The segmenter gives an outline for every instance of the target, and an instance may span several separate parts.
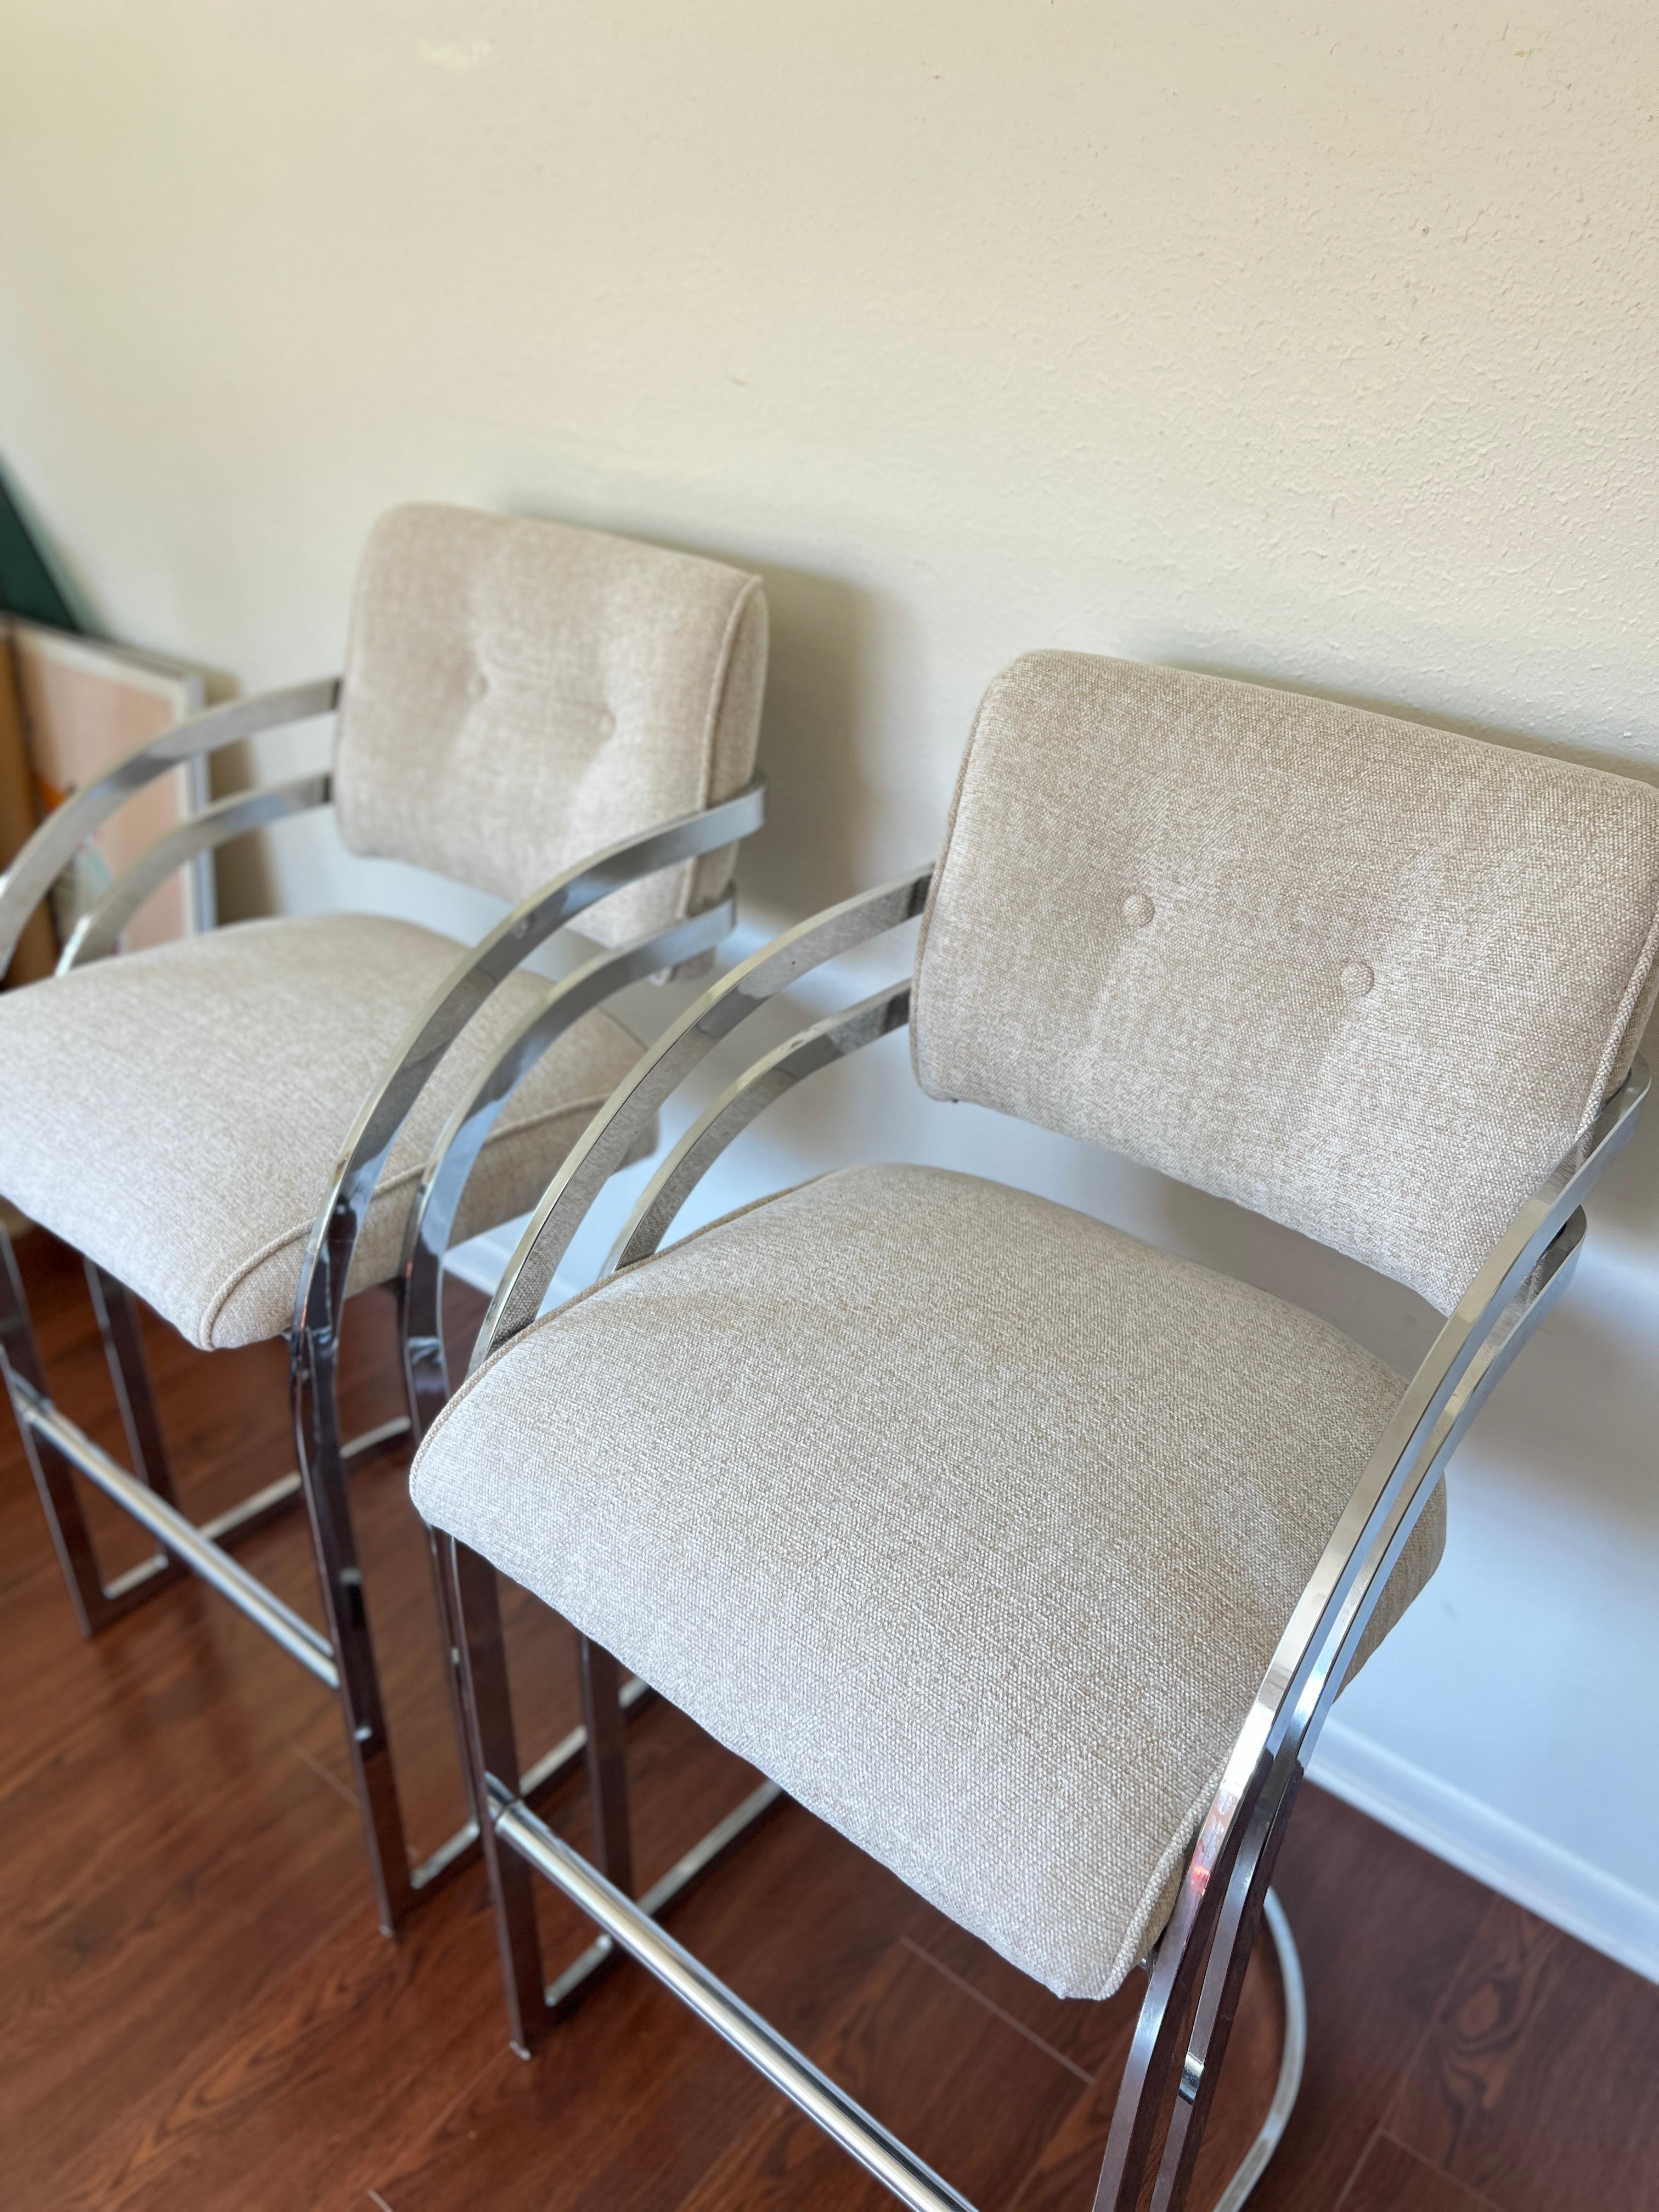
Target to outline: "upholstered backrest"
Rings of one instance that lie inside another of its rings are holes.
[[[766,607],[759,580],[722,564],[581,528],[423,503],[386,513],[372,532],[356,581],[336,744],[334,791],[341,835],[354,852],[400,858],[516,902],[589,852],[736,793],[752,774],[767,654]],[[711,901],[730,879],[730,852],[682,867],[608,900],[583,927],[611,944]]]
[[[978,1102],[1104,1145],[1300,1230],[1413,1285],[1449,1311],[1513,1212],[1627,1072],[1659,978],[1659,792],[1628,779],[1297,695],[1118,660],[1048,651],[1020,659],[990,686],[971,736],[918,953],[913,1019],[916,1073],[931,1095]]]

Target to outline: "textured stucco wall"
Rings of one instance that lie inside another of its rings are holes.
[[[766,744],[775,822],[746,878],[763,910],[796,912],[933,848],[975,697],[999,664],[1041,642],[1100,648],[1287,682],[1659,773],[1652,664],[1659,562],[1653,302],[1659,295],[1659,15],[1642,0],[1522,10],[1502,5],[916,1],[916,4],[415,0],[359,7],[10,0],[0,83],[0,412],[6,455],[101,617],[124,637],[195,653],[253,688],[334,662],[355,550],[380,506],[416,494],[603,522],[755,563],[768,573],[776,638]],[[1659,1659],[1654,1322],[1659,1318],[1659,1144],[1650,1132],[1601,1202],[1581,1292],[1473,1438],[1454,1490],[1452,1556],[1432,1595],[1348,1704],[1327,1768],[1346,1787],[1659,1972],[1659,1738],[1646,1692]],[[896,1052],[733,1160],[750,1176],[826,1143],[931,1152],[1058,1189],[1319,1303],[1398,1358],[1425,1326],[1411,1303],[1232,1215],[976,1118],[915,1109]],[[477,913],[296,830],[270,861],[279,896]]]

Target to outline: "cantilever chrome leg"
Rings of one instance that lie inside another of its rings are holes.
[[[414,1901],[416,1887],[411,1880],[364,1589],[347,1493],[345,1462],[339,1435],[332,1333],[307,1329],[294,1339],[291,1383],[301,1478],[310,1521],[327,1626],[335,1658],[349,1755],[382,1929],[393,1934]]]
[[[1299,2092],[1305,2059],[1307,2024],[1305,1996],[1299,1957],[1289,1921],[1275,1892],[1270,1888],[1264,1894],[1264,1914],[1275,1953],[1281,1988],[1284,2021],[1279,2071],[1270,2107],[1251,2146],[1211,2212],[1241,2212],[1280,2142]]]
[[[11,1407],[82,1635],[90,1638],[107,1620],[110,1612],[91,1536],[75,1486],[70,1464],[46,1438],[38,1437],[14,1384],[20,1380],[42,1396],[46,1395],[46,1376],[10,1237],[0,1224],[0,1348]]]
[[[1261,1924],[1270,1875],[1296,1800],[1299,1768],[1275,1809],[1261,1816],[1261,1836],[1249,1832],[1229,1886],[1208,1959],[1153,2193],[1152,2212],[1177,2212],[1186,2203],[1196,2158],[1216,2090],[1252,1950]]]
[[[428,1526],[426,1529],[427,1551],[442,1651],[445,1687],[455,1743],[459,1752],[470,1814],[468,1844],[477,1840],[487,1820],[487,1813],[473,1786],[472,1764],[465,1752],[466,1726],[461,1638],[442,1542],[438,1532]]]
[[[81,1632],[92,1637],[191,1571],[222,1589],[243,1586],[247,1577],[228,1555],[228,1544],[254,1534],[301,1502],[301,1478],[292,1472],[202,1524],[189,1521],[178,1506],[142,1352],[136,1299],[115,1278],[88,1270],[90,1287],[137,1474],[130,1474],[60,1413],[50,1397],[14,1253],[0,1231],[0,1346],[13,1410]],[[92,1481],[156,1536],[163,1550],[105,1583],[71,1470]],[[343,1450],[349,1462],[404,1432],[407,1424],[400,1419],[356,1438]],[[275,1619],[288,1611],[273,1601]]]
[[[1293,1766],[1284,1785],[1266,1795],[1216,1876],[1182,1953],[1152,1957],[1136,2038],[1125,2069],[1094,2203],[1094,2212],[1127,2212],[1146,2203],[1152,2212],[1183,2212],[1252,1948],[1267,1908],[1268,1885],[1299,1786],[1300,1769]],[[1267,2122],[1221,2201],[1230,2210],[1243,2203],[1279,2139],[1299,2082],[1304,2031],[1300,1975],[1287,1922],[1275,1899],[1268,1918],[1279,1961],[1285,2002],[1285,2049],[1279,2082]]]
[[[515,1801],[519,1762],[495,1570],[481,1556],[451,1537],[441,1540],[452,1614],[457,1632],[464,1711],[463,1738],[474,1802],[479,1811],[513,2049],[526,2058],[545,2034],[548,2022],[532,1873],[521,1856],[501,1844],[490,1809],[497,1798]]]
[[[483,1834],[514,2050],[527,2057],[546,2033],[552,2021],[623,1948],[610,1932],[602,1933],[550,1984],[544,1985],[530,1864],[511,1840],[520,1820],[544,1833],[530,1808],[532,1796],[591,1739],[603,1747],[594,1758],[602,1779],[593,1793],[597,1847],[612,1852],[625,1832],[626,1799],[613,1789],[605,1770],[621,1763],[626,1714],[647,1694],[637,1680],[618,1686],[616,1662],[601,1646],[587,1644],[583,1652],[583,1690],[589,1724],[514,1785],[518,1761],[495,1569],[458,1540],[445,1536],[441,1547],[459,1644],[465,1718],[464,1738],[475,1802],[489,1808]],[[782,1799],[777,1784],[763,1782],[659,1878],[637,1901],[638,1915],[653,1922],[707,1873]],[[607,1881],[607,1889],[624,1894],[619,1884]]]

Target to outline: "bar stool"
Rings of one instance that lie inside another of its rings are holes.
[[[52,979],[0,995],[0,1192],[82,1255],[128,1436],[130,1468],[98,1447],[51,1398],[9,1244],[0,1268],[0,1349],[12,1404],[82,1632],[93,1634],[190,1570],[219,1590],[339,1697],[380,1919],[387,1929],[477,1845],[475,1818],[419,1866],[410,1866],[347,1492],[350,1460],[410,1425],[341,1438],[335,1383],[347,1294],[389,1281],[404,1295],[405,1358],[416,1431],[445,1395],[439,1308],[446,1246],[525,1211],[640,1049],[604,1003],[631,981],[705,962],[733,924],[732,850],[762,820],[762,788],[752,775],[767,653],[766,608],[759,580],[718,563],[584,529],[418,504],[384,515],[370,536],[356,583],[344,673],[208,711],[146,745],[48,817],[0,884],[0,968],[31,913],[84,838],[154,777],[255,733],[336,713],[332,768],[210,805],[153,847],[80,921]],[[113,959],[126,921],[171,872],[239,836],[330,803],[348,850],[402,860],[512,902],[507,915],[472,949],[400,920],[351,913],[256,921]],[[299,1470],[199,1528],[179,1508],[140,1344],[138,1297],[205,1351],[289,1337]],[[237,1562],[234,1542],[302,1498],[311,1519],[326,1620],[320,1633]],[[161,1546],[136,1571],[105,1579],[75,1489],[77,1473],[125,1509]],[[528,957],[580,918],[591,954],[556,985],[525,969]],[[423,1171],[441,1138],[450,1177],[436,1193]],[[548,1784],[581,1754],[575,1743],[538,1780]]]
[[[1094,2200],[1097,2212],[1184,2204],[1252,1942],[1267,1917],[1291,2001],[1279,2095],[1224,2204],[1242,2203],[1283,2129],[1301,2064],[1293,1942],[1268,1886],[1303,1773],[1334,1699],[1420,1591],[1441,1554],[1446,1462],[1499,1375],[1566,1286],[1584,1231],[1583,1196],[1631,1133],[1649,1080],[1635,1051],[1659,981],[1659,793],[1621,778],[1296,695],[1078,653],[1036,653],[992,684],[970,739],[940,860],[793,928],[727,975],[646,1054],[554,1176],[491,1306],[466,1380],[433,1424],[413,1465],[414,1498],[447,1547],[514,2043],[529,2051],[580,1980],[619,1951],[641,1962],[916,2212],[963,2212],[963,2197],[690,1954],[662,1925],[663,1894],[633,1895],[623,1741],[608,1685],[623,1664],[818,1815],[1006,1958],[1061,1995],[1105,1999],[1139,1968],[1147,1984]],[[790,1086],[907,1022],[921,1089],[1092,1140],[1304,1232],[1420,1291],[1447,1318],[1408,1384],[1334,1328],[1279,1299],[1040,1198],[981,1178],[902,1164],[852,1167],[763,1199],[664,1247],[687,1197],[732,1139]],[[801,975],[922,913],[914,975],[799,1030],[738,1073],[666,1155],[590,1288],[539,1318],[554,1268],[594,1195],[692,1066]],[[572,1620],[587,1642],[594,1856],[581,1857],[523,1802],[499,1632],[498,1569]],[[601,1933],[589,1953],[545,1984],[531,1888],[539,1873],[585,1911]]]

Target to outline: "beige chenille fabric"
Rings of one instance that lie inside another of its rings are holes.
[[[235,1346],[280,1334],[289,1326],[305,1246],[348,1130],[411,1021],[461,954],[456,943],[409,924],[367,915],[254,921],[121,957],[0,995],[0,1194],[112,1271],[203,1348]],[[476,1167],[457,1231],[463,1237],[528,1209],[595,1109],[639,1056],[638,1041],[601,1012],[579,1023],[520,1085]],[[451,1108],[491,1052],[548,988],[522,972],[502,987],[441,1065],[398,1139],[366,1221],[351,1279],[356,1288],[396,1273],[411,1188]]]
[[[989,687],[970,741],[916,962],[913,1041],[918,1079],[933,1097],[975,1101],[1097,1142],[1286,1223],[1414,1286],[1444,1311],[1455,1304],[1509,1218],[1627,1070],[1659,980],[1659,792],[1631,780],[1301,696],[1123,661],[1048,651],[1022,658]]]
[[[1397,1378],[1338,1332],[1300,1310],[1049,1202],[963,1175],[896,1165],[844,1170],[732,1217],[566,1305],[502,1350],[443,1409],[414,1464],[419,1510],[543,1597],[726,1743],[1015,1963],[1065,1995],[1108,1995],[1154,1939],[1224,1760],[1295,1602],[1401,1392]],[[1437,1496],[1385,1591],[1373,1644],[1433,1571],[1443,1525]]]
[[[358,574],[337,732],[333,789],[341,833],[351,850],[402,859],[517,902],[589,853],[737,793],[753,774],[766,659],[767,612],[759,580],[720,563],[588,530],[432,504],[393,508],[374,526]],[[593,910],[584,928],[611,945],[713,902],[731,879],[730,849],[635,886]]]

